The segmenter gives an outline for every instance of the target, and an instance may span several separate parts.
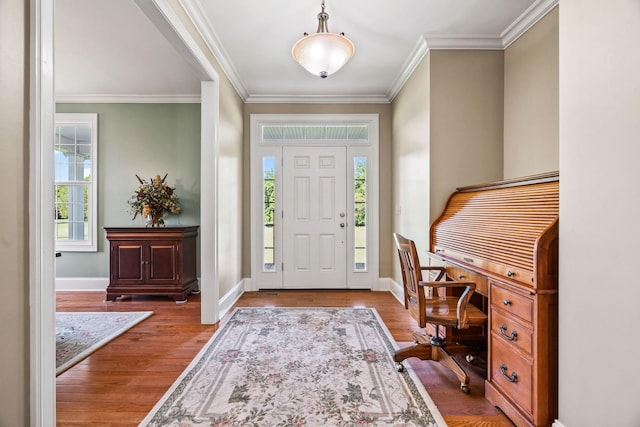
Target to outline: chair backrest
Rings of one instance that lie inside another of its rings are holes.
[[[425,288],[418,285],[422,280],[422,273],[419,259],[414,242],[394,232],[394,237],[399,257],[402,274],[405,307],[422,328],[426,327],[425,292]]]

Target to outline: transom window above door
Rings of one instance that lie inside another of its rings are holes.
[[[262,142],[309,141],[348,141],[369,143],[369,126],[356,124],[350,125],[322,124],[300,124],[294,125],[272,124],[265,124],[261,126],[261,136]]]

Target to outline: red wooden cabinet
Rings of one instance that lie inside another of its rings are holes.
[[[197,288],[196,243],[198,225],[187,227],[167,227],[155,228],[133,227],[105,227],[107,238],[110,244],[110,276],[105,299],[111,301],[122,295],[166,295],[177,301],[184,301],[190,293]]]

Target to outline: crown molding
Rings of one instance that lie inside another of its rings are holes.
[[[533,4],[498,36],[476,35],[422,35],[408,58],[405,62],[390,89],[387,96],[390,102],[395,98],[418,65],[430,49],[439,50],[447,49],[456,50],[468,49],[487,50],[504,50],[558,5],[558,0],[538,0]]]
[[[399,72],[387,94],[389,102],[393,101],[404,85],[413,73],[422,60],[428,52],[429,48],[427,42],[424,36],[420,36],[413,49],[408,57],[403,64]]]
[[[239,77],[237,72],[211,24],[202,8],[198,2],[191,0],[178,0],[193,23],[195,28],[200,34],[223,71],[240,97],[245,103],[249,94]]]
[[[505,49],[527,31],[541,19],[558,5],[559,0],[538,0],[533,4],[505,30],[500,35],[503,45]]]
[[[56,103],[140,103],[201,103],[200,95],[118,95],[90,94],[88,95],[56,95],[55,100]]]
[[[497,36],[483,35],[456,34],[452,35],[423,35],[429,49],[435,49],[460,50],[464,49],[469,50],[503,50],[503,43],[501,37]]]
[[[390,101],[386,95],[251,95],[244,101],[247,103],[302,103],[309,104],[318,103],[331,104],[329,103],[342,104],[351,103],[356,104],[360,103],[373,104],[388,104]]]

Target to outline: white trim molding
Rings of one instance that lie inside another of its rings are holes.
[[[390,103],[396,97],[406,82],[426,55],[429,49],[425,37],[420,35],[412,51],[402,66],[399,74],[395,79],[388,92],[387,97]]]
[[[384,94],[372,95],[337,95],[332,95],[250,95],[245,99],[245,103],[307,103],[311,104],[318,103],[351,103],[356,104],[360,103],[375,104],[387,104],[390,102],[388,96]]]
[[[531,6],[500,35],[503,45],[505,49],[522,35],[557,6],[559,0],[538,0]]]
[[[431,35],[425,34],[424,37],[427,42],[429,49],[439,50],[437,49],[459,50],[463,49],[470,50],[503,50],[503,43],[501,37],[497,36],[483,35],[456,34],[448,35]]]
[[[109,283],[109,277],[63,277],[55,279],[55,291],[105,291]]]
[[[54,96],[54,0],[30,0],[29,5],[30,14],[29,79],[29,176],[29,318],[30,326],[29,349],[30,354],[29,369],[29,403],[30,425],[35,427],[56,425],[55,355],[55,300],[54,281],[55,277],[54,226],[51,216],[54,206],[53,166],[54,150],[53,144],[55,107]]]
[[[388,278],[389,282],[390,282],[389,287],[389,291],[400,303],[404,305],[404,292],[403,285],[399,284],[394,280],[392,278]]]
[[[239,299],[243,295],[247,288],[247,279],[243,279],[239,282],[220,299],[219,308],[219,313],[221,319],[224,315],[230,311],[232,307]]]
[[[126,95],[122,94],[95,94],[67,95],[56,95],[56,103],[82,103],[91,104],[102,103],[106,104],[113,103],[201,103],[201,98],[200,94],[166,95],[156,95],[130,94]]]
[[[236,91],[243,101],[246,101],[249,95],[236,70],[233,64],[221,43],[207,16],[199,2],[190,0],[178,0],[189,16],[198,31],[222,69]]]

